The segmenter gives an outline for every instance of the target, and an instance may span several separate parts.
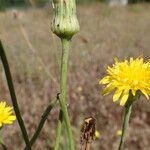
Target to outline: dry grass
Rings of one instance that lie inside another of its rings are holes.
[[[95,150],[115,150],[119,141],[119,137],[116,135],[116,131],[121,128],[122,118],[121,120],[122,108],[117,104],[112,104],[111,95],[106,97],[102,97],[100,92],[102,87],[98,84],[98,80],[104,75],[106,66],[112,63],[114,57],[125,58],[143,55],[147,60],[150,56],[150,13],[148,13],[150,5],[134,5],[126,7],[120,7],[110,8],[104,5],[97,3],[89,6],[83,5],[78,7],[78,14],[81,27],[81,31],[74,37],[72,45],[71,55],[68,95],[69,110],[72,122],[77,147],[79,147],[79,137],[81,125],[84,118],[89,116],[94,115],[97,121],[97,129],[100,130],[102,135],[100,139],[97,139],[93,146]],[[18,10],[19,14],[19,21],[14,19],[12,10],[0,12],[0,34],[6,50],[11,67],[17,95],[23,116],[30,135],[32,135],[42,112],[48,103],[51,97],[55,96],[58,91],[58,86],[61,50],[60,42],[50,30],[50,25],[52,13],[48,8],[43,9],[36,9]],[[150,113],[150,103],[143,98],[143,101],[140,100],[135,106],[131,119],[128,138],[125,150],[148,150],[150,143],[150,128],[149,130],[150,122],[148,117]],[[58,106],[50,115],[39,139],[34,146],[33,150],[44,150],[49,149],[52,147],[55,137],[55,124],[58,117]],[[12,150],[20,150],[23,145],[21,135],[20,135],[17,123],[13,126],[6,126],[3,130],[3,135],[8,148]],[[5,80],[2,65],[0,67],[0,99],[4,98],[9,102],[11,102]],[[62,139],[62,149],[66,150],[67,146],[63,143],[67,142]],[[63,136],[66,134],[63,131]]]

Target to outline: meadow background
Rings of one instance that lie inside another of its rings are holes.
[[[112,95],[103,97],[101,92],[102,86],[98,84],[99,80],[104,76],[107,65],[112,65],[114,57],[118,57],[121,60],[125,58],[142,56],[146,59],[150,58],[150,3],[138,3],[122,7],[122,6],[109,7],[107,2],[97,1],[86,1],[82,2],[78,0],[77,13],[81,28],[80,32],[73,38],[69,67],[68,106],[76,144],[78,150],[80,145],[80,132],[81,126],[85,117],[95,116],[97,129],[101,134],[100,138],[97,138],[93,145],[93,150],[116,150],[120,137],[116,134],[117,130],[121,129],[123,108],[117,103],[112,103]],[[51,24],[53,13],[52,7],[49,2],[37,0],[31,8],[29,1],[12,0],[13,4],[8,1],[0,0],[0,37],[5,47],[8,58],[10,64],[19,104],[24,119],[30,136],[33,134],[42,113],[51,99],[59,92],[58,90],[61,50],[61,44],[58,38],[51,32]],[[150,142],[150,102],[143,97],[135,105],[131,118],[129,132],[125,147],[125,150],[149,150]],[[33,145],[33,150],[51,150],[54,143],[56,123],[58,118],[59,106],[56,106],[49,116],[37,142]],[[21,150],[24,146],[17,122],[11,126],[5,126],[2,132],[5,142],[9,150]],[[0,62],[0,99],[4,99],[11,105],[11,100],[7,86],[2,64]],[[66,133],[63,130],[61,142],[61,150],[67,150],[67,145],[64,137]]]

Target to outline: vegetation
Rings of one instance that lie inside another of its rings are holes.
[[[0,0],[0,7],[1,9],[7,7],[22,6],[27,6],[34,5],[40,7],[45,6],[45,4],[50,3],[53,1],[51,0]],[[95,2],[107,2],[110,0],[77,0],[75,1],[79,4],[83,4],[87,3],[87,4]],[[146,2],[150,2],[150,0],[129,0],[129,3],[133,3]]]
[[[95,4],[78,6],[78,12],[81,28],[81,32],[75,36],[73,41],[70,59],[69,84],[67,101],[73,127],[73,132],[77,148],[80,148],[80,131],[84,118],[88,116],[94,115],[96,119],[96,128],[101,134],[100,138],[96,140],[93,146],[94,150],[105,149],[117,149],[120,137],[115,133],[121,128],[122,122],[122,110],[117,103],[112,103],[112,95],[103,98],[100,93],[101,88],[98,84],[99,79],[103,77],[106,72],[105,66],[113,63],[113,58],[117,56],[120,59],[125,58],[142,56],[148,59],[150,55],[149,46],[150,48],[150,32],[149,28],[150,20],[150,14],[146,12],[150,7],[149,5],[133,5],[121,8],[110,8],[103,4]],[[52,20],[52,16],[49,12],[49,8],[36,8],[34,9],[30,8],[25,10],[16,9],[14,14],[14,10],[8,10],[4,12],[0,12],[0,28],[2,41],[6,50],[12,73],[15,88],[21,112],[27,128],[30,137],[32,137],[39,121],[39,118],[52,97],[59,91],[59,76],[61,51],[60,42],[56,36],[50,32],[49,24]],[[150,142],[149,137],[149,125],[150,127],[149,116],[150,112],[149,109],[150,105],[149,101],[143,101],[139,100],[133,108],[133,112],[131,115],[131,119],[128,139],[124,147],[129,150],[138,149],[149,149]],[[47,121],[38,140],[33,146],[36,150],[46,149],[51,149],[54,144],[55,138],[55,129],[59,112],[58,103],[56,109],[53,109],[50,116],[48,116]],[[14,150],[25,147],[21,139],[20,131],[16,123],[12,126],[5,126],[2,131],[2,135],[8,148]],[[10,98],[8,94],[8,90],[5,83],[4,72],[0,63],[0,95],[7,100],[10,105]],[[65,150],[67,149],[66,139],[62,138],[60,149]],[[67,134],[64,130],[62,135]],[[66,127],[62,123],[62,128]]]

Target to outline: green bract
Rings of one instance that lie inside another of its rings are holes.
[[[75,0],[53,0],[54,6],[54,10],[55,14],[52,24],[52,30],[55,34],[61,38],[68,38],[66,39],[70,38],[79,31],[79,25],[76,15],[76,9]]]

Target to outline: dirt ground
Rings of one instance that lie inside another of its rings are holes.
[[[112,95],[103,97],[101,93],[103,87],[97,83],[105,74],[106,65],[112,65],[114,57],[117,57],[121,60],[126,58],[142,56],[147,60],[150,56],[150,4],[145,4],[133,5],[125,7],[115,7],[111,8],[104,4],[96,3],[94,4],[78,6],[78,16],[81,28],[80,32],[72,39],[72,47],[69,66],[68,107],[72,123],[74,136],[76,143],[76,149],[80,148],[80,131],[82,123],[85,117],[94,116],[96,121],[97,130],[101,133],[101,137],[96,139],[93,145],[93,150],[116,150],[120,137],[116,134],[117,130],[121,129],[123,109],[118,103],[112,103]],[[58,38],[52,33],[50,29],[52,18],[52,10],[48,7],[41,9],[36,8],[22,9],[13,9],[0,12],[0,37],[4,45],[10,64],[18,100],[24,120],[30,136],[33,134],[42,113],[51,98],[55,96],[59,91],[59,77],[61,50],[61,44]],[[131,117],[129,131],[125,145],[125,150],[149,150],[150,142],[150,120],[148,117],[150,114],[150,102],[143,96],[134,106]],[[39,138],[33,147],[33,150],[50,150],[54,144],[56,123],[57,122],[59,105],[50,114]],[[5,126],[2,131],[3,138],[9,150],[21,150],[24,146],[19,128],[17,122],[11,126]],[[2,66],[0,63],[0,99],[4,99],[11,105],[11,101]],[[61,150],[67,150],[67,145],[64,137],[66,133],[63,130],[61,142]]]

